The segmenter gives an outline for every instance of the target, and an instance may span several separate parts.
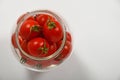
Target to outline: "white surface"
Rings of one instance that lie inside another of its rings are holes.
[[[0,0],[0,80],[120,80],[120,0]],[[69,24],[74,36],[75,45],[75,49],[73,55],[63,64],[56,69],[53,70],[49,72],[43,73],[38,73],[26,70],[20,65],[14,57],[11,51],[10,46],[10,32],[18,16],[19,16],[23,13],[29,11],[35,10],[37,9],[49,9],[55,11],[59,13],[65,18],[68,23]]]

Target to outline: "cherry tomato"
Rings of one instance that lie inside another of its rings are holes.
[[[37,57],[44,57],[49,54],[49,45],[47,41],[45,39],[41,38],[35,38],[31,40],[28,42],[28,43],[27,47],[30,54],[31,55]]]
[[[43,33],[45,37],[48,41],[50,41],[54,43],[55,42],[57,42],[61,40],[63,36],[63,31],[61,26],[59,22],[57,21],[50,21],[46,23],[43,28]]]
[[[59,55],[54,59],[57,61],[61,61],[67,57],[68,57],[71,51],[72,47],[72,46],[70,42],[71,41],[66,41],[66,42],[63,49],[60,53],[60,55]],[[62,41],[60,41],[58,45],[60,46],[62,43]]]
[[[51,16],[46,14],[38,14],[38,16],[37,14],[35,18],[36,20],[39,24],[40,26],[44,26],[45,23],[49,20],[53,20],[55,19]]]
[[[22,15],[18,18],[17,23],[18,24],[22,18],[26,15],[27,15],[27,13]],[[26,20],[34,20],[34,18],[35,17],[31,16]]]
[[[41,29],[39,28],[41,28],[37,22],[33,20],[26,20],[22,25],[20,28],[20,34],[23,39],[28,40],[32,39],[39,36],[41,31]]]
[[[12,36],[12,43],[15,48],[17,48],[18,47],[16,41],[15,36],[15,32]],[[23,41],[23,40],[21,36],[19,35],[18,37],[20,45]]]

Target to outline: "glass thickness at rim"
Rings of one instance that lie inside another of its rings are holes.
[[[65,44],[66,38],[66,26],[63,21],[62,18],[61,18],[54,12],[47,10],[35,10],[37,11],[32,11],[27,13],[20,21],[16,26],[15,34],[15,38],[18,48],[22,53],[23,54],[31,59],[35,60],[39,60],[37,61],[42,60],[48,60],[60,54],[60,52],[63,48]],[[63,30],[63,38],[62,43],[59,49],[51,55],[49,56],[40,58],[32,56],[28,54],[23,50],[22,49],[19,43],[18,37],[19,33],[18,35],[19,31],[19,30],[24,21],[31,16],[33,16],[37,14],[48,14],[56,18],[58,22],[60,22],[61,25]]]

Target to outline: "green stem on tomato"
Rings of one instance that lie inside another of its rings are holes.
[[[48,27],[50,30],[56,27],[56,24],[55,23],[50,21],[48,24]]]
[[[36,24],[34,27],[33,25],[30,29],[30,31],[32,31],[39,32],[40,30],[40,29]]]
[[[48,53],[48,47],[47,49],[46,44],[45,41],[43,47],[38,48],[38,50],[39,50],[43,51],[41,52],[45,54]]]

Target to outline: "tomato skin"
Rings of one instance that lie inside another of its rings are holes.
[[[65,44],[64,48],[63,49],[60,53],[60,55],[59,55],[54,59],[57,61],[61,61],[69,56],[70,53],[72,48],[72,45],[70,41],[66,41]],[[58,46],[59,48],[62,43],[62,41],[59,41]]]
[[[28,53],[27,46],[27,41],[22,39],[23,38],[19,35],[18,34],[19,43],[22,49],[27,53]],[[13,34],[12,37],[12,45],[16,48],[18,48],[18,46],[15,39],[15,34]]]
[[[63,31],[61,26],[59,22],[57,21],[51,21],[47,23],[46,23],[43,28],[43,33],[45,37],[48,41],[50,41],[54,43],[57,42],[62,39],[63,35]]]
[[[45,57],[47,53],[48,55],[49,51],[49,45],[47,41],[45,39],[41,38],[35,38],[31,40],[28,42],[28,43],[27,47],[30,55],[34,56],[35,57]]]
[[[18,48],[15,37],[15,32],[12,36],[12,40],[11,40],[14,47],[17,48]],[[20,44],[22,44],[23,40],[21,36],[19,34],[18,39]]]
[[[24,16],[28,14],[26,13],[24,14],[23,14],[18,18],[17,23],[18,24],[23,17],[26,17]],[[34,20],[34,18],[35,17],[31,16],[26,20]]]
[[[25,40],[20,44],[22,49],[27,53],[29,54],[27,47],[28,42]]]
[[[28,65],[35,66],[37,63],[38,62],[32,59],[28,58],[26,62]]]
[[[55,19],[51,16],[46,14],[38,14],[37,16],[36,14],[35,20],[38,22],[40,26],[44,26],[45,23],[49,20],[53,20]]]
[[[71,34],[68,32],[66,32],[66,36],[67,40],[71,42],[72,41]]]
[[[49,53],[50,54],[46,56],[48,56],[52,54],[57,50],[57,46],[56,43],[52,43],[51,45],[50,43]]]
[[[20,34],[23,39],[28,40],[32,39],[36,37],[40,36],[40,32],[41,32],[40,28],[41,28],[37,22],[33,20],[26,20],[22,25],[20,28]]]

